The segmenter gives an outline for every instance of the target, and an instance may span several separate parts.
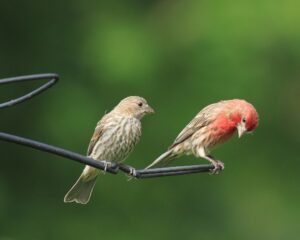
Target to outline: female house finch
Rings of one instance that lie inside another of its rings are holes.
[[[220,161],[213,158],[209,153],[212,147],[224,142],[230,138],[237,129],[237,131],[240,138],[244,133],[253,131],[258,125],[258,114],[253,106],[244,100],[235,99],[231,100],[222,101],[209,105],[200,111],[190,123],[182,130],[168,150],[160,156],[151,164],[146,168],[150,168],[158,164],[161,165],[166,165],[175,158],[185,154],[188,155],[193,154],[194,156],[204,158],[210,162],[215,166],[211,173],[218,173],[220,169],[224,170],[224,164]]]
[[[138,142],[141,135],[141,123],[140,121],[144,115],[154,113],[154,110],[149,106],[144,98],[136,96],[131,96],[122,100],[112,111],[105,115],[97,124],[96,128],[89,145],[87,154],[92,158],[98,160],[103,160],[115,163],[121,163],[130,153]],[[75,201],[77,203],[86,204],[89,200],[97,178],[101,171],[90,166],[86,166],[78,180],[65,196],[64,202],[71,202]]]

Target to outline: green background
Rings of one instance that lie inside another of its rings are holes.
[[[2,0],[0,19],[0,74],[2,78],[37,73],[54,72],[60,74],[61,80],[56,86],[44,94],[16,107],[0,111],[1,131],[17,134],[85,154],[88,144],[96,123],[106,111],[111,109],[123,98],[130,95],[144,96],[157,113],[143,119],[143,137],[127,162],[138,168],[143,168],[168,147],[183,127],[206,105],[224,99],[240,98],[248,100],[257,108],[260,116],[260,124],[256,132],[239,140],[236,136],[230,141],[212,153],[226,163],[226,170],[219,175],[198,174],[146,180],[128,181],[123,174],[114,175],[107,174],[99,179],[90,203],[86,206],[63,203],[63,196],[80,174],[82,165],[56,156],[0,141],[0,240],[23,239],[228,239],[232,240],[249,239],[284,239],[295,240],[299,238],[300,196],[299,190],[300,82],[300,2],[296,0],[272,1],[265,0],[199,1],[195,0],[133,1],[78,1],[40,0],[16,1]],[[6,101],[36,87],[38,83],[18,84],[0,87],[0,102]],[[199,164],[207,161],[183,156],[174,163],[179,164]]]

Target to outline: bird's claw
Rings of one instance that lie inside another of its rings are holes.
[[[128,175],[128,181],[132,180],[132,179],[136,178],[137,174],[137,173],[136,169],[131,167],[129,172]]]
[[[130,168],[130,170],[129,175],[133,177],[136,177],[137,176],[137,172],[135,168]]]
[[[212,163],[214,167],[214,168],[210,170],[210,174],[212,175],[221,173],[219,172],[223,170],[224,170],[224,163],[218,160],[214,160],[213,162],[212,160]]]
[[[104,165],[104,172],[107,172],[107,168],[111,167],[112,165],[112,163],[108,161],[104,161],[106,160],[102,161]]]

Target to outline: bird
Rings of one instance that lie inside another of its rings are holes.
[[[149,165],[146,169],[152,168],[155,166],[166,166],[175,159],[183,155],[193,155],[198,158],[202,158],[207,160],[215,167],[211,170],[211,174],[217,174],[224,169],[224,163],[210,155],[211,150],[218,145],[223,143],[230,139],[236,131],[238,134],[239,139],[246,133],[252,132],[258,127],[259,117],[257,112],[253,105],[246,101],[241,99],[233,99],[231,100],[223,100],[209,105],[202,109],[187,125],[179,134],[173,143],[168,149],[168,150],[161,155]]]
[[[141,136],[141,119],[146,115],[154,113],[154,110],[148,104],[144,98],[137,96],[129,96],[119,102],[119,104],[111,111],[103,116],[101,120],[97,124],[95,130],[88,147],[87,155],[96,160],[105,160],[107,164],[111,163],[115,163],[119,164],[125,160],[138,142]],[[82,204],[87,204],[89,201],[98,176],[102,171],[93,167],[86,165],[82,173],[77,181],[67,193],[64,198],[64,202],[74,202]]]

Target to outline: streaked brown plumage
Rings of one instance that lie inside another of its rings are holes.
[[[213,158],[209,153],[213,147],[226,141],[233,135],[236,130],[240,138],[244,133],[253,131],[258,125],[258,115],[254,107],[249,103],[244,100],[236,99],[232,100],[222,101],[209,105],[200,111],[190,123],[182,130],[168,150],[160,156],[151,164],[147,168],[159,165],[166,165],[174,159],[183,155],[188,155],[193,154],[194,156],[203,158],[211,162],[215,167],[212,173],[218,173],[219,170],[224,168],[224,164],[220,161]]]
[[[132,96],[124,99],[110,112],[104,116],[98,123],[89,145],[87,155],[97,160],[104,160],[108,162],[120,163],[125,160],[138,142],[141,135],[141,123],[140,121],[144,115],[154,113],[153,109],[149,106],[144,98],[136,96]],[[66,195],[63,202],[73,202],[85,204],[89,201],[93,188],[96,182],[97,177],[102,171],[89,166],[86,166],[78,180]]]

